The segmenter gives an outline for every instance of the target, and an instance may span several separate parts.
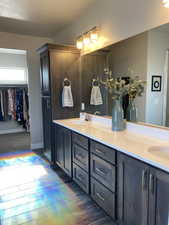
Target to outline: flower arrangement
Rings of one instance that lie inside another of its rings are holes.
[[[146,81],[144,81],[140,80],[138,76],[134,77],[136,78],[130,78],[129,84],[127,86],[127,92],[129,96],[130,101],[131,100],[133,100],[138,96],[142,96],[142,95],[144,91],[144,87],[146,83]]]
[[[119,99],[124,96],[128,94],[130,99],[132,100],[136,98],[136,96],[142,96],[142,94],[144,91],[144,87],[146,83],[146,81],[144,81],[140,80],[138,76],[135,76],[135,78],[131,78],[129,79],[129,83],[125,83],[127,82],[123,79],[121,78],[113,78],[112,71],[108,70],[110,69],[105,69],[104,72],[106,76],[104,80],[101,81],[101,82],[106,88],[112,96],[112,99]]]

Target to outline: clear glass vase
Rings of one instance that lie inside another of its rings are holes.
[[[115,131],[121,131],[125,129],[126,127],[126,123],[124,119],[124,113],[122,105],[122,100],[120,99],[115,99],[113,100],[112,115],[112,130]]]
[[[127,108],[126,115],[127,122],[128,121],[133,122],[137,122],[137,109],[135,105],[134,99],[129,99],[129,104]]]

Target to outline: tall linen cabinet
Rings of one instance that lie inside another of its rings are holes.
[[[80,108],[80,71],[79,67],[80,63],[80,53],[75,47],[71,46],[59,45],[50,44],[46,44],[37,50],[40,55],[40,64],[41,86],[42,112],[43,120],[43,136],[44,144],[43,153],[51,163],[54,163],[54,143],[52,135],[53,135],[52,126],[52,121],[56,119],[63,119],[77,117],[79,116]],[[62,107],[62,98],[63,82],[64,78],[68,78],[71,83],[72,91],[74,106],[72,107]]]

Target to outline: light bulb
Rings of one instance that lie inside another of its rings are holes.
[[[76,45],[76,46],[78,49],[82,49],[83,47],[83,41],[81,40],[77,40]]]
[[[91,32],[90,36],[91,40],[95,42],[96,41],[98,40],[98,32],[94,31],[92,32]]]
[[[164,7],[169,8],[169,0],[163,0],[163,3]]]
[[[90,44],[90,40],[89,36],[85,36],[83,40],[84,44],[85,45],[89,45]]]

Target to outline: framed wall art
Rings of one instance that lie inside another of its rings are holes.
[[[156,92],[154,91],[158,92],[161,92],[162,80],[162,76],[157,75],[153,75],[152,78],[152,86],[151,91]]]

